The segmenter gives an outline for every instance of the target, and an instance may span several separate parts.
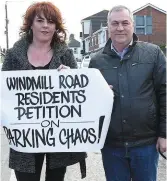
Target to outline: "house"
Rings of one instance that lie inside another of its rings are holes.
[[[145,5],[134,11],[133,10],[135,25],[135,32],[137,35],[140,41],[144,41],[153,43],[159,45],[166,45],[166,11],[163,10],[149,3]]]
[[[139,38],[140,41],[144,41],[149,42],[156,44],[160,46],[165,46],[166,44],[166,11],[163,10],[149,3],[144,6],[141,7],[134,11],[133,10],[134,18],[135,32]],[[102,50],[108,39],[108,35],[107,20],[108,11],[105,10],[100,12],[96,14],[84,19],[81,21],[82,27],[81,40],[82,38],[84,53],[86,54],[90,54],[90,56],[92,56],[101,50]],[[93,24],[91,23],[92,21],[92,16],[95,16],[100,13],[100,15],[103,11],[103,16],[96,16],[99,17],[95,20],[98,20],[98,25],[100,25],[99,29],[98,30],[97,26],[92,28]],[[91,31],[94,30],[95,29],[95,31]]]
[[[87,36],[89,37],[85,38],[85,51],[89,54],[90,54],[91,57],[101,50],[105,45],[108,39],[108,30],[107,26],[103,27],[102,27],[98,30],[91,35],[93,36]]]
[[[80,42],[75,39],[74,34],[71,34],[69,38],[68,47],[73,50],[74,55],[75,59],[79,62],[82,60],[81,47]]]
[[[82,52],[85,56],[85,54],[89,54],[93,52],[95,52],[105,43],[108,38],[108,34],[106,31],[108,10],[105,10],[101,11],[88,17],[81,20],[82,28],[82,32],[80,33],[80,37],[82,41],[82,48],[83,52]]]

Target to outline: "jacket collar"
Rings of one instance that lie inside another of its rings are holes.
[[[18,62],[22,65],[23,65],[22,69],[32,69],[32,68],[28,60],[27,54],[28,48],[30,44],[27,40],[27,38],[26,37],[22,37],[20,40],[15,43],[12,49],[13,49],[13,54],[15,59],[19,61]],[[64,43],[55,43],[54,47],[53,48],[53,55],[52,62],[51,62],[49,67],[50,69],[58,67],[61,63],[61,61],[60,57],[65,53],[68,48],[66,44]]]

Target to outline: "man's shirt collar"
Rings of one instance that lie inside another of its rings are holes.
[[[129,47],[132,46],[133,42],[133,39],[132,39],[128,46],[125,48],[124,48],[122,52],[118,52],[115,48],[111,42],[111,50],[113,50],[116,54],[117,52],[117,55],[121,57],[121,60],[123,58],[125,54],[128,50]]]

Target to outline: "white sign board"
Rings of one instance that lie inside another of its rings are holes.
[[[1,84],[2,88],[1,101],[2,105],[1,110],[1,119],[4,131],[8,138],[10,147],[17,151],[24,152],[71,152],[96,151],[103,148],[110,121],[113,103],[113,93],[99,71],[95,69],[71,69],[58,72],[57,70],[36,70],[32,71],[28,70],[20,71],[5,71],[1,72]]]

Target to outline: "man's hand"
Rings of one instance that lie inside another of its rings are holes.
[[[162,153],[166,152],[166,139],[164,138],[159,137],[157,141],[156,148],[158,152],[159,148],[161,152]]]
[[[109,85],[110,89],[113,91],[115,96],[119,96],[119,95],[116,91],[112,85]]]
[[[70,67],[68,66],[66,66],[62,64],[56,69],[59,71],[63,69],[70,69]]]
[[[111,85],[108,86],[112,89],[113,89],[113,86]]]

